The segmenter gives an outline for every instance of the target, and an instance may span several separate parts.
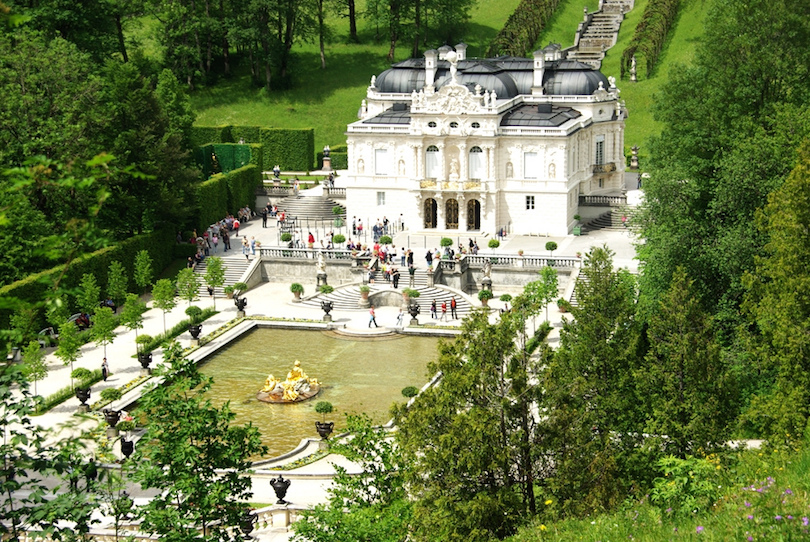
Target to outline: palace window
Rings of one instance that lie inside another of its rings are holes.
[[[475,129],[480,128],[480,123],[476,122],[473,122],[471,125],[471,127]]]
[[[526,197],[526,210],[531,210],[535,209],[535,196],[531,195],[527,196]]]
[[[482,179],[484,176],[484,157],[482,149],[477,146],[473,146],[469,152],[469,179]]]
[[[389,174],[390,167],[388,153],[388,149],[375,149],[375,175],[381,176],[385,176]]]
[[[534,152],[524,152],[524,171],[523,178],[528,179],[537,179],[539,176],[539,171],[540,167],[538,153]]]
[[[458,123],[454,121],[449,123],[451,128],[456,128],[458,127]]]
[[[605,139],[604,135],[596,136],[596,146],[595,165],[603,165],[605,162],[604,150],[605,144]]]
[[[436,122],[432,121],[428,122],[428,127],[433,128],[435,128],[437,126]]]
[[[384,206],[385,204],[385,192],[377,192],[377,206]]]
[[[440,168],[439,157],[439,150],[437,146],[431,145],[426,149],[425,170],[425,177],[429,179],[435,179],[439,177]]]

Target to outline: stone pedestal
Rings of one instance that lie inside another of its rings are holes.
[[[416,318],[411,318],[410,323],[410,325],[414,326],[418,325],[418,319]]]
[[[330,171],[332,170],[331,163],[331,157],[325,156],[323,157],[323,161],[322,170],[325,171]]]
[[[291,515],[287,505],[274,505],[270,512],[272,525],[272,530],[288,530],[291,522],[290,519]]]
[[[368,299],[369,298],[361,298],[358,303],[359,307],[364,308],[368,308],[370,307],[370,303]]]
[[[108,439],[114,439],[119,436],[119,431],[117,428],[113,427],[107,427],[106,430],[106,435]]]
[[[199,339],[194,339],[193,337],[190,341],[190,346],[195,347],[199,346],[200,342]]]
[[[427,286],[429,287],[433,287],[434,285],[434,278],[433,273],[429,272],[427,274]]]
[[[243,310],[238,310],[237,313],[237,318],[244,318],[246,315],[245,311]]]
[[[323,321],[326,322],[330,322],[332,321],[332,317],[331,314],[325,314],[323,318]]]
[[[140,372],[140,376],[148,376],[152,374],[152,370],[149,368],[141,368]]]
[[[482,288],[485,290],[492,290],[492,281],[490,277],[484,277],[482,280]]]
[[[318,273],[317,276],[317,283],[316,285],[318,288],[323,285],[327,285],[327,274],[325,273]]]
[[[79,413],[87,413],[91,410],[90,409],[89,405],[85,404],[80,404],[76,411]]]

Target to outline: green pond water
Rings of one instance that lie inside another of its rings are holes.
[[[436,358],[437,338],[400,337],[380,340],[352,340],[326,332],[270,329],[255,329],[207,360],[200,368],[203,373],[213,377],[214,383],[209,393],[212,402],[219,405],[229,400],[238,424],[250,421],[259,428],[271,457],[290,451],[305,437],[318,437],[313,423],[322,417],[314,411],[315,404],[322,400],[332,402],[335,411],[327,417],[327,421],[334,421],[336,433],[346,426],[344,413],[366,413],[377,423],[385,423],[390,419],[389,410],[392,403],[406,401],[400,391],[407,386],[421,387],[431,378],[427,374],[427,363]],[[308,376],[321,382],[321,393],[306,401],[290,404],[270,404],[257,401],[256,396],[270,373],[283,381],[297,359]]]

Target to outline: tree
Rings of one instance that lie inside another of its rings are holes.
[[[261,442],[257,429],[251,425],[233,424],[235,416],[227,404],[215,408],[205,396],[212,380],[198,372],[196,363],[183,358],[179,345],[175,341],[165,351],[165,371],[163,384],[154,388],[141,399],[139,408],[149,421],[146,433],[135,453],[134,462],[135,466],[134,478],[144,487],[158,490],[158,494],[140,509],[141,529],[169,540],[232,540],[231,526],[239,524],[247,512],[251,494],[251,479],[247,474],[251,464],[250,458],[267,452]]]
[[[55,355],[62,361],[64,365],[70,365],[71,373],[73,370],[73,364],[80,357],[82,342],[79,336],[79,332],[75,323],[68,321],[64,321],[59,327],[59,343]]]
[[[91,334],[94,340],[97,345],[103,346],[103,355],[106,359],[106,346],[115,340],[115,330],[117,323],[111,307],[101,307],[96,312],[91,330]]]
[[[191,303],[199,298],[199,291],[200,285],[198,281],[198,277],[192,268],[184,268],[179,271],[176,282],[177,291],[180,298],[186,300],[191,306]]]
[[[76,295],[76,300],[81,312],[89,314],[94,314],[99,306],[100,292],[101,291],[95,275],[91,273],[84,273],[80,282],[78,292]]]
[[[550,251],[550,255],[553,255],[553,251],[557,250],[558,246],[556,242],[550,241],[545,244],[545,249]]]
[[[661,300],[658,311],[652,315],[647,333],[650,346],[645,358],[644,366],[637,368],[638,396],[643,402],[646,412],[646,433],[654,436],[649,447],[664,455],[672,454],[681,458],[710,453],[724,446],[729,432],[728,423],[735,413],[728,401],[728,374],[721,360],[719,345],[715,341],[711,320],[704,312],[691,290],[693,282],[688,279],[683,268],[679,266],[676,270],[669,292]]]
[[[528,284],[524,289],[525,294],[539,307],[546,306],[546,320],[549,321],[548,310],[548,304],[557,299],[559,294],[558,277],[557,271],[552,266],[545,266],[539,272],[541,279],[538,281],[534,281]]]
[[[220,257],[212,256],[207,259],[206,271],[204,279],[208,287],[214,289],[222,286],[225,281],[225,268],[222,260]],[[212,297],[215,310],[215,302],[216,296],[214,292]]]
[[[175,283],[168,279],[159,279],[155,284],[152,291],[153,302],[153,306],[161,310],[163,314],[163,319],[164,335],[166,332],[166,313],[171,311],[177,304],[175,299],[176,291]]]
[[[39,343],[33,339],[22,351],[23,373],[27,380],[34,383],[34,395],[37,395],[37,382],[44,379],[48,373],[48,368],[46,363],[44,354]]]
[[[128,290],[127,286],[128,282],[123,266],[119,261],[112,261],[109,266],[107,280],[107,294],[114,302],[117,306],[121,306],[125,299]]]
[[[143,314],[146,310],[146,304],[135,294],[130,293],[126,295],[126,300],[122,308],[119,320],[122,325],[135,332],[136,341],[138,336],[138,329],[143,329]]]
[[[373,540],[379,542],[399,542],[407,531],[411,513],[411,506],[404,489],[404,470],[406,466],[391,435],[384,429],[373,426],[367,415],[347,415],[347,428],[352,437],[331,446],[332,451],[343,455],[361,467],[361,474],[349,474],[343,466],[335,465],[336,472],[329,493],[329,501],[304,512],[301,519],[293,524],[294,540],[316,542],[354,542],[360,540]]]
[[[526,419],[509,404],[517,400],[519,410],[531,401],[531,394],[527,392],[525,402],[519,400],[528,379],[526,359],[516,341],[516,327],[522,318],[506,318],[495,324],[489,323],[486,311],[476,311],[462,323],[462,332],[453,343],[441,343],[438,361],[429,364],[429,372],[442,374],[441,381],[415,398],[410,408],[396,410],[397,438],[407,469],[406,482],[413,497],[413,518],[410,533],[415,540],[490,540],[493,536],[502,537],[514,532],[534,496],[523,491],[534,482],[523,462],[521,429]]]
[[[135,261],[134,278],[135,282],[142,292],[145,291],[146,287],[151,284],[154,276],[153,261],[147,250],[141,250],[136,255]]]
[[[640,436],[633,375],[638,337],[635,324],[635,282],[626,270],[613,270],[612,253],[607,247],[596,247],[586,255],[583,268],[576,285],[577,306],[569,306],[573,320],[564,320],[558,349],[552,360],[540,375],[540,386],[545,390],[541,407],[546,413],[543,423],[541,449],[552,452],[553,474],[548,480],[549,489],[558,497],[560,509],[576,514],[611,508],[623,500],[636,473],[631,471],[633,451],[638,448]]]

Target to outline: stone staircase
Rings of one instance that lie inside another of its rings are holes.
[[[234,284],[239,281],[248,268],[250,264],[241,253],[241,238],[232,237],[232,249],[226,253],[212,254],[212,256],[220,256],[223,260],[223,265],[225,269],[225,281],[222,287],[215,288],[215,295],[218,297],[224,297],[224,287]],[[195,273],[198,277],[201,286],[199,292],[200,297],[208,297],[207,285],[204,278],[207,267],[208,257],[195,267]]]
[[[630,207],[624,208],[614,208],[609,211],[604,213],[598,217],[587,222],[582,228],[582,233],[585,234],[592,231],[603,230],[622,231],[633,227],[633,218],[635,214],[634,208]],[[622,217],[626,217],[626,221],[622,221]]]
[[[344,210],[341,216],[345,221],[346,215],[345,206],[341,205],[329,198],[322,196],[307,196],[299,195],[297,196],[290,196],[279,201],[277,205],[280,211],[286,211],[287,216],[296,218],[299,222],[303,219],[320,220],[333,220],[335,216],[332,211],[335,206],[339,206]]]
[[[578,61],[589,65],[599,70],[606,51],[616,44],[618,33],[625,13],[633,8],[634,0],[603,0],[600,4],[600,10],[586,16],[586,21],[581,22],[578,31],[578,39],[576,45],[566,51],[568,59]]]

